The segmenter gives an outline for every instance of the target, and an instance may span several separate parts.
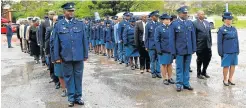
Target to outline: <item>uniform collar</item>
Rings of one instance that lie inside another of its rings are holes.
[[[228,26],[224,24],[224,27],[231,28],[233,26],[230,25]]]

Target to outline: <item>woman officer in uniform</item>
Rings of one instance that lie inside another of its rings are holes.
[[[133,70],[135,69],[139,69],[137,62],[138,62],[138,57],[140,56],[139,53],[138,49],[136,47],[134,40],[134,35],[135,23],[136,19],[134,18],[132,18],[129,20],[130,24],[131,25],[126,26],[126,27],[123,32],[123,42],[126,49],[126,57],[129,57],[131,69]],[[134,66],[133,60],[134,58],[135,64]]]
[[[172,17],[165,13],[158,17],[161,19],[162,23],[162,24],[157,27],[154,36],[155,38],[156,48],[158,55],[159,64],[160,64],[163,81],[164,84],[167,85],[176,83],[172,80],[172,71],[171,69],[173,60],[173,56],[172,56],[170,48],[173,48],[170,43],[171,43],[170,36],[172,36],[170,30],[171,32],[170,25],[170,20]],[[168,74],[168,78],[167,76]]]
[[[239,44],[238,40],[238,36],[236,28],[231,25],[232,23],[233,16],[232,15],[230,12],[224,12],[223,17],[222,15],[222,20],[224,23],[224,25],[223,26],[219,28],[217,35],[218,35],[217,40],[219,57],[220,55],[222,59],[221,65],[223,68],[223,74],[224,78],[223,82],[225,86],[234,85],[235,85],[232,81],[235,69],[235,66],[238,65]],[[229,80],[228,77],[228,70],[229,72]]]
[[[104,32],[105,38],[104,39],[104,43],[106,43],[105,47],[106,47],[108,59],[110,59],[110,57],[113,58],[113,54],[114,42],[114,35],[113,37],[114,33],[113,30],[113,26],[112,26],[110,21],[106,21],[105,24],[106,22],[106,26]]]

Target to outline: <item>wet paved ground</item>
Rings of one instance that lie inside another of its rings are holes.
[[[210,79],[202,80],[196,78],[196,72],[191,73],[191,84],[194,89],[192,92],[184,90],[180,93],[175,92],[175,85],[166,86],[162,84],[162,79],[152,79],[149,73],[140,74],[139,70],[132,71],[130,68],[125,68],[124,65],[120,65],[111,60],[106,59],[106,57],[98,56],[91,53],[90,52],[89,59],[85,64],[83,84],[83,95],[85,102],[85,106],[75,106],[75,108],[85,107],[86,108],[166,108],[170,107],[175,108],[223,108],[246,108],[246,58],[244,58],[246,55],[246,36],[246,30],[240,30],[239,33],[240,45],[241,51],[239,57],[239,65],[236,69],[234,80],[237,86],[224,87],[222,83],[222,69],[220,66],[220,58],[217,53],[216,34],[213,32],[213,55],[212,60],[208,69],[208,73],[211,77]],[[44,66],[35,64],[32,57],[27,54],[21,53],[19,47],[16,42],[13,49],[6,49],[7,46],[2,34],[1,57],[1,73],[2,83],[1,88],[2,98],[1,103],[3,108],[67,108],[67,99],[60,96],[62,90],[56,90],[53,83],[49,83],[49,73]],[[196,71],[196,55],[193,56],[191,68]],[[175,78],[175,72],[174,74],[174,80]]]

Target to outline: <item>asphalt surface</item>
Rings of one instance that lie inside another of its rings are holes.
[[[207,71],[211,78],[205,80],[197,79],[196,76],[196,56],[194,53],[192,60],[191,67],[193,71],[190,81],[191,85],[194,89],[194,91],[189,91],[185,90],[179,93],[176,92],[175,85],[168,85],[170,86],[163,85],[161,79],[152,79],[150,73],[140,74],[139,70],[132,71],[131,69],[117,63],[113,61],[113,59],[108,60],[106,57],[95,55],[92,53],[89,54],[89,58],[87,62],[85,62],[85,66],[83,78],[83,97],[85,101],[85,106],[80,106],[76,105],[75,108],[153,108],[232,108],[246,108],[246,73],[245,75],[246,67],[246,43],[246,30],[239,30],[240,49],[239,60],[239,64],[236,68],[236,71],[234,77],[235,86],[224,87],[222,82],[223,80],[222,69],[220,66],[220,58],[217,53],[216,34],[213,32],[213,45],[212,52],[213,54],[212,59]],[[49,74],[46,67],[41,66],[41,64],[35,64],[34,59],[27,54],[21,52],[16,39],[13,44],[14,48],[10,49],[7,48],[6,40],[4,35],[2,35],[1,54],[1,98],[2,108],[67,108],[67,98],[61,97],[61,89],[56,90],[53,83],[49,83],[50,79]],[[174,70],[173,78],[175,79],[175,69]],[[175,64],[172,65],[175,68]]]

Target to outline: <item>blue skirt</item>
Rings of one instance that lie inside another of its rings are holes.
[[[114,47],[113,48],[114,45],[112,41],[112,43],[110,42],[106,42],[106,46],[105,44],[106,49],[113,49]]]
[[[59,77],[63,77],[64,75],[62,69],[63,71],[62,66],[62,64],[54,64],[54,71],[56,76]]]
[[[238,54],[234,53],[235,54],[224,54],[222,60],[221,66],[224,67],[228,67],[233,65],[235,65],[233,66],[238,65]]]
[[[92,46],[93,47],[97,46],[96,45],[96,41],[95,40],[91,40]]]
[[[104,45],[104,43],[105,45],[104,40],[100,40],[99,43],[99,45]]]
[[[100,41],[98,40],[94,40],[96,41],[96,45],[100,45]]]
[[[162,53],[162,55],[159,55],[158,53],[158,58],[159,64],[165,65],[173,63],[173,56],[170,54],[166,53]]]
[[[129,45],[125,47],[126,55],[126,56],[131,57],[139,57],[140,56],[139,53],[138,49],[132,46],[133,45]]]

